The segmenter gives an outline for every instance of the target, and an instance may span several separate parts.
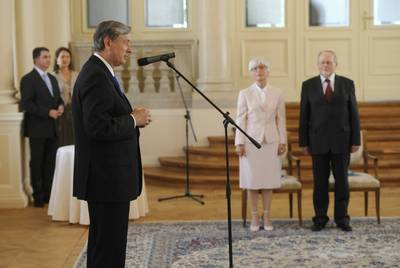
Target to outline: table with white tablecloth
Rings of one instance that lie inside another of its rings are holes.
[[[71,223],[78,223],[84,225],[88,225],[89,223],[88,206],[86,201],[79,200],[72,195],[73,183],[74,157],[74,145],[60,147],[57,152],[55,170],[48,210],[48,215],[52,216],[52,219],[56,221],[68,221]],[[145,186],[144,179],[143,181],[143,188],[141,196],[137,200],[130,202],[130,206],[129,219],[136,219],[145,215],[149,211]]]

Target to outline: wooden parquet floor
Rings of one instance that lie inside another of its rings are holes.
[[[0,268],[8,268],[49,267],[53,268],[64,267],[72,267],[87,238],[87,227],[60,222],[53,222],[47,214],[47,208],[36,208],[30,207],[25,209],[13,210],[0,210]],[[226,208],[225,187],[211,185],[205,186],[196,184],[192,190],[193,194],[201,193],[205,195],[205,205],[203,206],[187,198],[158,202],[157,198],[182,194],[184,190],[182,186],[159,184],[146,184],[150,210],[148,215],[136,221],[139,223],[159,221],[214,220],[221,220],[226,219]],[[400,187],[387,187],[382,189],[381,196],[381,216],[400,216]],[[271,213],[273,218],[288,218],[288,195],[274,194]],[[352,193],[349,212],[352,217],[363,217],[363,194]],[[310,219],[313,213],[312,206],[312,189],[305,189],[303,195],[303,213],[304,219]],[[232,196],[232,219],[239,219],[241,210],[240,204],[241,192],[237,189],[233,189]],[[374,198],[371,194],[370,199],[369,216],[375,216]],[[332,215],[332,207],[329,214]]]

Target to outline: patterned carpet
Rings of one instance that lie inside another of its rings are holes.
[[[298,226],[297,221],[287,220],[274,220],[275,231],[268,231],[250,232],[248,228],[243,228],[240,221],[233,221],[233,262],[235,267],[334,267],[400,267],[400,218],[383,218],[380,227],[376,222],[376,218],[358,218],[352,220],[353,232],[345,233],[331,225],[321,232],[314,232],[310,231],[311,222],[306,221],[303,228]],[[225,221],[206,221],[200,222],[164,223],[131,224],[129,228],[126,267],[186,267],[228,267],[228,240],[227,225]],[[78,259],[75,267],[80,268],[86,267],[86,260],[85,249]]]

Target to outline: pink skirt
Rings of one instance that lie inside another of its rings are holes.
[[[281,159],[277,152],[279,143],[262,144],[262,148],[258,149],[252,144],[246,141],[245,144],[246,156],[239,157],[239,178],[240,188],[256,190],[261,189],[271,189],[280,188],[281,184],[281,172],[282,166]]]

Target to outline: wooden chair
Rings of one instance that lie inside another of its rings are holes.
[[[380,183],[378,173],[378,158],[368,152],[367,146],[366,131],[361,131],[361,144],[359,150],[351,155],[350,167],[353,165],[362,164],[363,168],[363,172],[349,172],[348,181],[349,179],[349,192],[364,192],[364,204],[365,216],[368,216],[368,196],[369,192],[375,192],[375,201],[377,221],[380,225]],[[335,183],[332,173],[329,179],[329,191],[334,192]],[[368,160],[373,160],[373,166],[374,172],[372,175],[369,171]]]
[[[273,190],[273,193],[288,193],[289,197],[289,210],[290,218],[294,217],[293,216],[293,194],[297,194],[297,205],[298,211],[299,225],[302,226],[302,187],[300,167],[300,159],[294,156],[293,157],[291,145],[292,144],[288,143],[288,151],[286,155],[283,159],[283,167],[287,167],[287,174],[286,178],[282,180],[281,188]],[[247,213],[247,190],[243,188],[242,193],[242,212],[243,226],[246,227]],[[296,163],[296,167],[297,171],[295,177],[293,174],[293,161],[297,162]]]

